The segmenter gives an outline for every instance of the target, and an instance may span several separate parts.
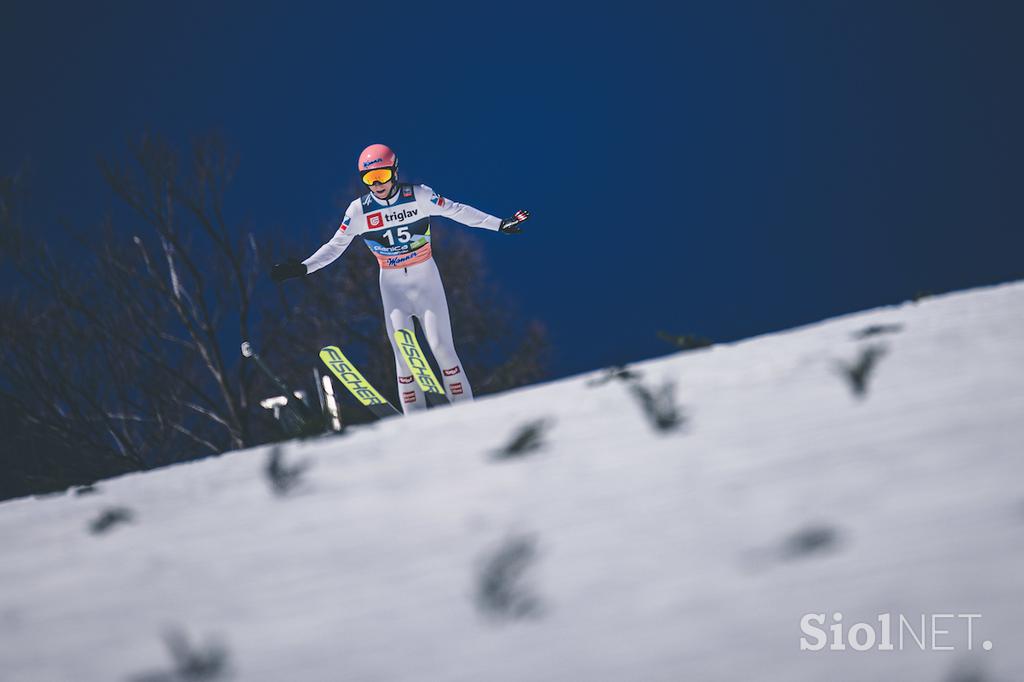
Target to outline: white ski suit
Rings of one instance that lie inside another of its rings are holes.
[[[394,336],[396,328],[413,329],[413,315],[419,319],[431,348],[440,366],[447,396],[452,402],[472,399],[472,390],[454,345],[448,306],[439,273],[431,253],[430,216],[441,215],[468,226],[497,231],[501,222],[498,218],[441,196],[425,185],[400,184],[392,199],[381,200],[369,193],[351,203],[337,233],[304,262],[309,274],[331,263],[341,255],[356,236],[361,236],[380,264],[380,285],[388,336],[395,354],[399,396],[405,413],[426,408],[424,396],[399,351]]]

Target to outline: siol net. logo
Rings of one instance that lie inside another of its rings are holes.
[[[878,614],[870,621],[847,624],[842,613],[836,612],[831,615],[831,624],[827,624],[826,613],[811,613],[803,615],[800,622],[801,637],[799,643],[800,651],[844,651],[849,650],[860,652],[872,650],[885,651],[912,649],[928,651],[974,650],[978,627],[976,621],[982,620],[982,615],[977,613],[943,613],[906,615],[889,613]],[[989,652],[993,647],[993,643],[987,639],[981,642],[982,649]]]

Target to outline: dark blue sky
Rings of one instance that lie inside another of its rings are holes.
[[[730,340],[906,298],[921,290],[941,291],[1023,277],[1022,202],[1024,3],[1014,2],[806,2],[623,3],[618,9],[564,4],[325,3],[317,10],[197,4],[5,3],[0,13],[0,60],[3,76],[1,173],[29,166],[35,201],[49,219],[93,223],[117,203],[102,183],[95,158],[123,156],[127,142],[148,129],[179,141],[219,130],[241,159],[233,194],[235,214],[257,230],[291,230],[309,245],[304,258],[331,235],[355,186],[354,157],[367,143],[384,141],[399,152],[404,177],[502,217],[523,206],[535,215],[520,238],[476,233],[495,278],[513,293],[523,312],[546,320],[556,345],[556,375],[669,351],[654,335],[660,329]]]

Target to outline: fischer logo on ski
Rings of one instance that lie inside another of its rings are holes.
[[[379,417],[389,416],[398,412],[361,374],[347,358],[337,346],[326,346],[319,353],[320,358],[342,384],[364,405]]]
[[[426,395],[445,397],[444,390],[428,363],[413,332],[399,327],[395,332],[395,338],[402,355],[420,387]]]

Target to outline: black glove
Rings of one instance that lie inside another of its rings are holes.
[[[271,272],[271,279],[276,282],[280,282],[292,278],[305,276],[307,273],[307,266],[293,258],[282,263],[273,265]]]
[[[520,233],[522,230],[517,226],[521,223],[528,219],[530,216],[529,212],[525,210],[520,210],[515,213],[513,217],[503,219],[499,227],[499,232],[510,234]]]

